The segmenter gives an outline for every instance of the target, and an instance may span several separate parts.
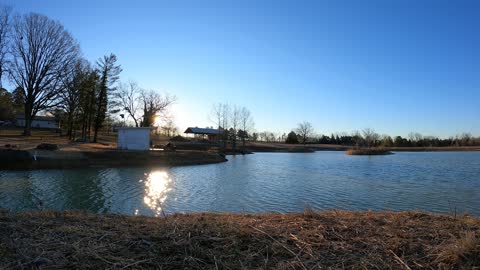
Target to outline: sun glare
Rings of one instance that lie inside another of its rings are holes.
[[[145,184],[145,191],[144,202],[148,207],[154,211],[156,216],[160,215],[162,210],[162,206],[165,201],[167,197],[167,193],[171,190],[170,186],[171,180],[167,173],[164,171],[156,171],[150,173],[147,177]]]
[[[154,122],[154,126],[158,126],[157,127],[162,125],[163,123],[163,119],[162,117],[157,115],[156,117],[155,115]]]

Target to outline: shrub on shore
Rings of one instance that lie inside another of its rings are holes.
[[[357,149],[351,149],[346,151],[346,154],[349,155],[388,155],[393,154],[392,152],[383,148],[359,148]]]
[[[57,150],[58,148],[57,144],[47,143],[42,143],[38,145],[37,145],[36,149],[43,150],[49,150],[54,151],[52,150]]]
[[[175,136],[171,138],[170,137],[170,141],[179,142],[185,142],[189,141],[188,139],[182,136],[178,135],[176,136]]]
[[[287,138],[285,142],[285,143],[290,144],[298,144],[299,142],[297,134],[293,131],[292,130],[289,134],[288,132]]]

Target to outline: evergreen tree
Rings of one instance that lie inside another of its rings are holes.
[[[298,144],[299,142],[297,134],[293,131],[292,130],[289,134],[288,132],[287,138],[285,142],[288,144]]]
[[[19,87],[17,87],[12,93],[12,97],[14,112],[16,114],[23,114],[24,112],[25,96],[23,88]]]
[[[12,94],[5,89],[4,88],[0,88],[0,120],[13,120],[14,116],[13,103]]]
[[[107,115],[108,105],[108,96],[116,89],[112,85],[119,79],[119,75],[122,70],[120,66],[116,64],[118,58],[113,54],[108,55],[110,56],[105,56],[97,62],[98,68],[99,68],[100,78],[98,88],[98,92],[96,100],[96,113],[94,125],[94,135],[93,142],[97,142],[99,128],[100,129],[103,125]]]
[[[337,142],[335,138],[334,134],[331,134],[330,141],[331,144],[337,144]]]

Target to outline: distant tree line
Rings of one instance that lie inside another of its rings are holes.
[[[32,121],[40,113],[51,113],[60,120],[70,139],[75,138],[75,132],[79,131],[78,137],[84,140],[97,141],[99,131],[113,122],[114,115],[131,118],[136,126],[153,126],[157,116],[164,114],[175,98],[168,95],[164,96],[153,90],[145,91],[134,84],[117,86],[122,69],[115,54],[109,54],[101,57],[93,64],[81,57],[80,46],[62,24],[47,17],[36,13],[12,16],[10,7],[0,7],[0,120],[14,120],[14,114],[23,114],[25,118],[24,136],[30,136]],[[10,92],[3,88],[4,74],[15,88]]]
[[[312,144],[325,144],[349,146],[368,147],[436,147],[459,146],[480,146],[480,137],[473,137],[470,133],[465,133],[452,137],[444,139],[433,136],[424,136],[419,133],[410,133],[407,138],[400,136],[392,137],[388,135],[380,135],[372,129],[365,129],[361,132],[356,131],[351,134],[341,133],[331,134],[330,136],[324,135],[315,135],[311,134],[307,138],[302,135],[300,125],[299,123],[299,128],[288,133],[284,143],[295,144],[301,143]]]
[[[474,137],[469,133],[465,133],[449,138],[441,138],[433,136],[424,136],[417,132],[412,132],[406,137],[398,136],[392,137],[388,135],[381,135],[375,132],[375,130],[368,128],[361,131],[357,131],[350,133],[336,133],[329,135],[320,135],[316,134],[314,129],[310,122],[304,122],[298,123],[297,127],[288,133],[282,133],[267,131],[257,132],[250,128],[245,137],[247,141],[256,142],[299,144],[320,144],[337,145],[359,147],[443,147],[454,146],[458,147],[463,146],[480,146],[480,137]],[[215,123],[222,123],[218,127],[228,126],[230,117],[225,118],[224,115],[231,115],[231,109],[229,105],[225,104],[215,104],[214,109],[215,115],[220,116]],[[235,138],[229,135],[228,130],[222,134],[222,141],[225,145],[230,142],[235,147]],[[237,138],[241,138],[237,134]],[[245,142],[245,138],[241,141]],[[234,117],[238,114],[233,114]]]

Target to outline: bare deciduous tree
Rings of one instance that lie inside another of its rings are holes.
[[[298,137],[299,135],[301,139],[303,144],[305,145],[308,138],[313,134],[314,130],[311,124],[311,123],[304,121],[306,122],[299,123],[297,129],[296,129]]]
[[[218,129],[224,128],[222,126],[222,114],[223,104],[221,103],[215,103],[217,104],[213,104],[212,109],[210,113],[210,120],[214,123]]]
[[[230,136],[232,144],[232,148],[234,152],[236,150],[237,140],[237,134],[238,128],[240,124],[240,108],[234,104],[233,109],[231,112],[231,118],[232,126],[230,130]]]
[[[178,129],[173,120],[173,117],[169,116],[165,119],[165,123],[164,123],[161,128],[163,132],[167,137],[171,137],[178,133]]]
[[[6,66],[8,49],[9,45],[10,22],[10,18],[11,8],[9,7],[0,7],[0,88],[2,88],[3,87],[2,82],[3,76]]]
[[[115,94],[117,105],[120,109],[120,110],[124,111],[132,118],[134,122],[136,127],[139,127],[141,120],[141,116],[138,115],[140,108],[140,104],[139,99],[142,93],[142,91],[135,82],[132,81],[127,84],[121,84],[119,87],[119,91]]]
[[[172,96],[167,95],[163,96],[159,93],[153,90],[148,91],[143,91],[141,95],[141,99],[143,110],[143,118],[141,126],[145,127],[149,127],[154,125],[156,116],[161,116],[165,113],[169,106],[175,102],[176,98]]]
[[[240,137],[242,141],[242,146],[243,152],[245,152],[246,140],[249,136],[249,132],[250,132],[254,125],[252,117],[250,112],[247,108],[243,107],[242,107],[239,112],[241,136]]]
[[[86,81],[89,75],[90,69],[89,63],[83,59],[79,59],[71,71],[66,74],[62,79],[63,87],[63,91],[60,92],[60,96],[61,102],[59,108],[63,109],[67,116],[67,134],[71,140],[72,137],[72,132],[74,128],[74,120],[76,116],[80,110],[80,103],[82,91]]]
[[[223,148],[225,149],[227,145],[228,137],[229,133],[228,131],[229,127],[230,115],[231,110],[229,104],[218,103],[213,105],[211,115],[214,120],[213,120],[218,127],[218,128],[221,133],[220,135],[222,139],[223,143]]]
[[[362,131],[363,135],[363,138],[367,147],[371,147],[375,145],[379,139],[380,137],[381,136],[372,129],[368,128],[367,128]]]
[[[33,13],[23,16],[19,16],[14,19],[11,44],[12,60],[9,64],[9,71],[10,77],[15,84],[23,88],[25,96],[25,122],[24,135],[30,136],[31,132],[31,124],[32,120],[39,111],[47,109],[57,105],[58,97],[62,87],[60,78],[65,75],[76,61],[79,49],[77,44],[71,36],[64,28],[61,24],[42,15]]]
[[[419,134],[421,133],[415,132],[410,132],[408,135],[409,139],[412,144],[412,145],[417,146],[423,139],[423,135]]]

